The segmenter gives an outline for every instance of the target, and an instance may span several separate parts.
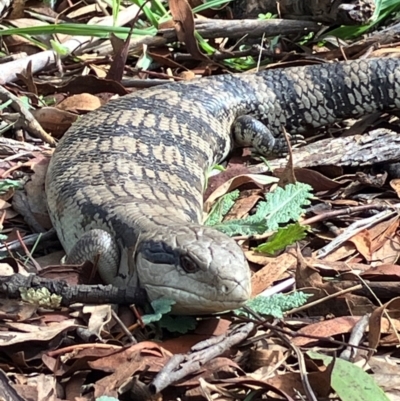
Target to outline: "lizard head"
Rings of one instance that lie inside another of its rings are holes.
[[[169,226],[167,230],[159,230],[150,238],[141,240],[138,246],[135,263],[140,284],[147,292],[150,301],[163,297],[174,300],[173,313],[180,314],[204,314],[220,312],[235,309],[243,305],[251,296],[250,270],[242,250],[233,239],[214,229],[189,223],[185,225]]]

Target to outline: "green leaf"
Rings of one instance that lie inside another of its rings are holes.
[[[52,48],[57,54],[61,56],[65,56],[70,54],[70,50],[65,46],[61,44],[56,41],[52,40],[50,40],[50,41]]]
[[[365,372],[359,367],[350,362],[338,358],[334,360],[334,365],[331,378],[331,386],[341,401],[388,401],[390,400],[374,380],[373,377]],[[310,351],[306,353],[311,359],[323,361],[325,365],[329,365],[333,361],[332,357],[320,354],[316,352]]]
[[[153,322],[157,322],[161,320],[162,316],[172,311],[172,305],[174,305],[175,301],[170,299],[164,298],[160,298],[151,302],[151,305],[153,309],[154,313],[150,314],[143,315],[142,318],[143,323],[146,325]]]
[[[145,0],[135,0],[135,2],[138,6],[142,7],[142,10],[146,16],[146,17],[153,27],[157,28],[158,26],[158,16],[154,13],[152,12],[151,7],[148,6],[148,4],[152,4],[151,3]]]
[[[276,294],[272,296],[268,297],[262,296],[258,296],[246,302],[246,306],[261,315],[273,316],[275,318],[283,318],[283,313],[294,308],[300,307],[306,303],[308,298],[312,295],[306,294],[302,292],[295,292],[291,294]],[[249,313],[243,309],[239,309],[234,312],[239,315],[249,315]]]
[[[288,246],[292,244],[305,238],[306,237],[309,226],[303,226],[296,222],[295,224],[291,224],[283,228],[281,228],[274,234],[270,237],[266,243],[262,244],[255,248],[253,248],[255,251],[265,253],[272,255],[279,251],[283,250]]]
[[[0,111],[1,111],[8,107],[13,101],[10,99],[8,100],[4,103],[0,105]]]
[[[268,20],[277,18],[278,16],[269,12],[265,14],[261,13],[258,15],[258,19],[263,20]]]
[[[219,8],[226,3],[228,3],[232,1],[233,0],[209,0],[211,1],[202,2],[204,3],[198,6],[197,6],[193,9],[193,13],[197,13],[211,8]]]
[[[240,194],[239,190],[235,190],[230,192],[218,199],[216,203],[213,206],[204,224],[209,226],[213,226],[221,222],[226,214],[227,214],[234,204],[238,198]]]
[[[310,203],[309,199],[312,195],[310,186],[303,183],[298,183],[294,184],[288,184],[284,189],[279,187],[273,192],[266,194],[266,201],[258,204],[256,213],[244,219],[236,219],[227,221],[214,225],[215,228],[231,236],[236,235],[247,235],[262,234],[268,231],[273,231],[278,229],[280,224],[284,224],[291,220],[297,221],[303,211],[302,208]]]
[[[262,234],[268,231],[268,225],[266,221],[254,221],[251,215],[249,218],[241,220],[237,219],[222,222],[213,226],[216,229],[230,236],[241,235],[248,236],[256,234]]]
[[[2,194],[6,193],[10,188],[18,190],[19,189],[23,189],[23,186],[21,182],[14,180],[9,179],[5,179],[0,181],[0,194]]]
[[[143,53],[139,58],[136,64],[136,68],[147,70],[150,66],[153,61],[153,59],[147,52],[143,52]]]
[[[121,1],[119,0],[112,0],[112,8],[113,22],[113,26],[115,26],[117,21],[118,16],[120,9]]]
[[[224,166],[217,164],[213,166],[212,165],[212,170],[216,170],[217,171],[222,172],[226,171],[226,168]]]
[[[164,328],[173,333],[177,332],[181,334],[185,334],[189,331],[195,329],[197,325],[197,322],[195,318],[191,316],[176,316],[166,315],[162,317],[159,323],[161,328]]]
[[[288,184],[285,188],[277,187],[275,191],[271,192],[266,195],[266,202],[260,203],[260,214],[264,215],[268,222],[269,230],[275,230],[279,228],[279,224],[286,223],[292,220],[296,221],[301,216],[303,207],[310,204],[310,199],[312,195],[311,190],[313,189],[309,185],[302,183],[298,183],[294,184]]]
[[[342,26],[331,31],[327,33],[327,36],[335,36],[344,39],[349,39],[361,36],[363,34],[378,24],[389,18],[390,15],[400,10],[400,2],[397,0],[377,0],[375,3],[376,8],[375,9],[374,15],[369,23],[364,25],[358,26]]]
[[[104,26],[83,24],[65,23],[61,24],[55,24],[21,28],[11,28],[0,30],[0,36],[7,35],[37,35],[55,33],[84,36],[92,36],[108,38],[109,34],[112,33],[127,38],[131,28],[125,27]],[[158,32],[153,26],[145,29],[132,29],[132,37],[147,35],[153,36]]]
[[[61,304],[62,297],[58,295],[50,293],[48,289],[44,287],[40,288],[30,288],[20,287],[19,289],[22,300],[31,304],[49,308],[54,309],[59,308]]]

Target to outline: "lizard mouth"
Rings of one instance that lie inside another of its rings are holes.
[[[144,286],[151,301],[162,297],[174,300],[177,302],[172,306],[172,312],[178,314],[205,314],[223,312],[239,308],[249,299],[250,293],[244,288],[239,286],[228,294],[225,294],[221,292],[213,292],[206,295],[201,295],[186,288],[173,288],[165,286],[148,284]]]

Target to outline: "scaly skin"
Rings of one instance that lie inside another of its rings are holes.
[[[237,308],[250,297],[250,272],[242,251],[233,240],[211,228],[201,226],[202,214],[202,198],[206,171],[227,156],[233,145],[232,128],[241,145],[254,143],[263,154],[283,152],[284,148],[281,132],[282,126],[291,134],[304,133],[308,127],[320,127],[347,118],[400,107],[400,60],[392,59],[367,60],[265,71],[255,74],[226,75],[185,82],[169,84],[136,92],[114,101],[83,117],[69,129],[60,142],[52,158],[47,175],[46,188],[50,217],[71,262],[93,259],[94,254],[101,253],[99,271],[104,281],[121,286],[140,285],[146,289],[151,300],[164,296],[175,299],[175,313],[209,313]],[[247,119],[242,116],[253,116],[255,120]]]

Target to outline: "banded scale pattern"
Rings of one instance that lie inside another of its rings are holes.
[[[225,158],[234,145],[232,129],[241,116],[250,116],[265,125],[267,134],[280,139],[282,126],[291,134],[303,133],[310,127],[320,127],[348,118],[374,112],[400,108],[400,59],[371,59],[339,63],[264,71],[256,74],[224,75],[187,82],[173,83],[136,92],[114,101],[83,117],[69,129],[60,142],[52,158],[47,175],[46,188],[49,212],[61,242],[71,260],[77,262],[92,258],[91,243],[101,244],[93,250],[102,254],[98,270],[105,281],[119,285],[140,285],[146,289],[151,300],[167,295],[176,301],[174,311],[178,313],[208,313],[239,307],[250,295],[250,272],[242,252],[233,240],[210,228],[201,226],[202,214],[202,199],[206,170]],[[241,143],[251,144],[259,132],[245,132],[240,139]],[[282,142],[277,141],[274,149],[261,148],[266,153],[280,152]]]

